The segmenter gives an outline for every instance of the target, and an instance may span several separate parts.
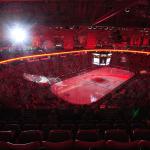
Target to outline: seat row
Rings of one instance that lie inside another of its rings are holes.
[[[140,140],[145,140],[150,141],[150,130],[146,129],[136,129],[132,131],[132,134],[127,133],[125,130],[119,129],[110,129],[112,130],[107,130],[103,133],[98,130],[79,130],[75,133],[74,133],[70,130],[51,130],[46,133],[46,134],[40,130],[34,130],[20,131],[22,132],[18,135],[14,133],[16,132],[10,131],[0,131],[0,141],[10,142],[15,143],[26,143],[38,141],[44,141],[42,140],[53,142],[60,142],[68,140],[72,140],[75,141],[77,140],[82,141],[95,142],[101,140],[105,140],[105,141],[109,140],[113,140],[122,142],[126,142]]]
[[[130,130],[138,128],[150,128],[143,123],[134,123],[129,126],[125,125],[127,124],[121,123],[116,123],[112,125],[107,123],[91,124],[69,124],[65,123],[67,124],[59,124],[61,125],[55,124],[25,124],[21,125],[19,124],[0,124],[0,130],[12,130],[16,131],[23,130],[41,130],[50,129],[48,130],[55,129],[67,129],[71,130],[78,129],[98,129],[103,131],[109,129],[123,129]]]
[[[149,150],[150,148],[150,141],[140,140],[141,141],[128,142],[124,142],[126,143],[111,140],[107,141],[102,141],[104,140],[93,142],[81,141],[77,141],[67,140],[66,141],[60,142],[50,142],[44,141],[38,142],[34,142],[23,144],[15,144],[8,142],[0,142],[0,149],[3,150]]]

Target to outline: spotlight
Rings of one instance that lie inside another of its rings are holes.
[[[28,35],[26,30],[24,28],[17,25],[15,26],[11,29],[10,30],[10,37],[11,41],[15,42],[16,43],[22,43],[27,41],[27,39]]]

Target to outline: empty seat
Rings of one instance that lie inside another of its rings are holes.
[[[99,135],[97,130],[78,130],[76,137],[77,140],[84,141],[98,141],[99,139]]]
[[[123,142],[128,142],[129,141],[129,137],[126,131],[121,129],[113,129],[109,130],[106,130],[105,133],[105,139],[108,140],[113,140]]]
[[[133,131],[132,140],[150,140],[150,129],[136,129],[134,130]]]
[[[68,141],[58,142],[50,142],[44,141],[42,142],[42,146],[47,150],[72,150],[73,148],[73,141],[71,140],[66,140]]]
[[[41,128],[43,132],[44,136],[44,139],[47,139],[48,135],[50,130],[53,130],[58,129],[58,125],[56,124],[42,124]]]
[[[139,147],[138,142],[121,142],[109,140],[109,141],[106,142],[106,146],[107,150],[139,150]]]
[[[32,143],[21,144],[17,144],[7,143],[7,148],[9,148],[9,150],[39,150],[40,148],[41,147],[39,142],[30,142]]]
[[[17,124],[6,124],[4,128],[4,130],[9,130],[13,131],[18,134],[20,131],[20,126]]]
[[[18,139],[18,143],[26,143],[38,141],[42,141],[43,140],[43,136],[41,131],[39,130],[30,130],[26,131],[22,131],[19,136]]]
[[[38,142],[30,142],[32,143],[21,144],[17,144],[7,143],[9,148],[11,149],[9,150],[39,150],[41,146],[42,145]]]
[[[100,150],[104,150],[105,146],[105,141],[101,140],[101,141],[92,142],[84,141],[76,141],[75,140],[74,149],[81,150],[86,150],[95,149],[93,150],[97,149]]]
[[[13,142],[14,142],[14,132],[12,131],[0,131],[0,141]]]
[[[68,140],[72,140],[72,132],[69,130],[51,130],[49,133],[47,141],[56,142],[60,142]]]
[[[10,149],[10,144],[8,142],[0,141],[0,150],[10,150],[11,148]]]
[[[37,124],[24,124],[22,129],[25,130],[39,130],[39,125]]]

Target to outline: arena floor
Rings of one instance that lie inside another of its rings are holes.
[[[75,104],[83,105],[84,104],[90,104],[99,100],[107,94],[114,90],[116,88],[123,83],[130,79],[134,75],[133,73],[126,70],[124,70],[116,68],[107,67],[103,67],[92,71],[81,74],[71,78],[69,78],[60,82],[56,83],[51,86],[51,91],[57,96],[61,98],[70,103]]]

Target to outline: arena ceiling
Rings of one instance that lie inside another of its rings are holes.
[[[41,24],[53,26],[66,26],[64,27],[72,26],[76,26],[87,25],[85,26],[97,25],[116,26],[149,27],[150,23],[150,1],[148,0],[110,0],[0,0],[0,22],[5,23],[13,21],[18,21],[30,23]]]

